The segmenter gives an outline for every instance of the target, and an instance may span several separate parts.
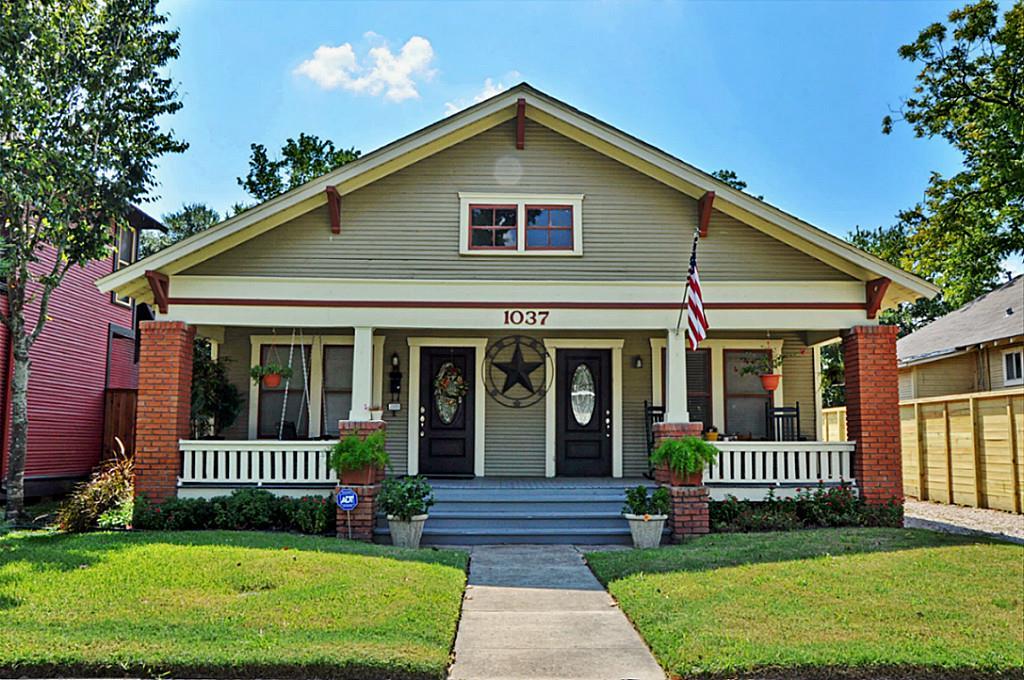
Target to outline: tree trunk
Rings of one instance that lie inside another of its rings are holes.
[[[11,387],[11,423],[6,488],[7,495],[6,508],[6,519],[17,524],[21,521],[24,509],[24,475],[27,451],[28,419],[28,387],[31,362],[29,354],[30,341],[20,325],[10,339],[13,344],[13,377]]]

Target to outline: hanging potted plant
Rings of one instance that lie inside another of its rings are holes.
[[[777,389],[782,376],[775,371],[783,365],[784,357],[780,352],[777,356],[771,352],[759,352],[743,359],[745,365],[740,371],[741,375],[753,374],[759,376],[763,388],[770,393]]]
[[[648,489],[644,484],[626,490],[626,501],[622,512],[628,522],[635,549],[654,548],[659,546],[662,538],[665,522],[668,518],[671,502],[671,496],[667,487],[660,487],[648,496]]]
[[[651,454],[650,461],[655,466],[658,480],[676,486],[701,486],[703,470],[706,466],[718,460],[719,448],[699,437],[689,436],[681,438],[664,440]]]
[[[273,362],[265,364],[252,366],[250,370],[250,375],[254,383],[258,384],[262,380],[264,387],[272,389],[278,387],[281,383],[282,379],[288,379],[292,377],[292,368]]]
[[[385,448],[385,434],[379,430],[363,438],[356,433],[352,433],[343,438],[334,445],[330,453],[328,463],[329,467],[338,473],[341,483],[345,485],[372,485],[382,478],[386,467],[390,467],[390,460]]]
[[[419,548],[424,524],[428,517],[428,508],[434,504],[432,488],[425,478],[418,476],[413,477],[393,478],[384,480],[378,499],[381,511],[385,513],[388,521],[392,544],[401,548]]]

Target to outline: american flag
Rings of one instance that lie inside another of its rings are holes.
[[[697,350],[700,341],[706,339],[709,326],[704,312],[701,287],[699,279],[697,263],[697,248],[699,237],[699,232],[695,232],[688,273],[686,303],[688,314],[690,346],[692,350]]]

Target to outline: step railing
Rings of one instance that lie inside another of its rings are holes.
[[[714,443],[720,451],[718,460],[707,467],[704,477],[706,482],[717,484],[770,486],[788,484],[834,484],[842,482],[854,483],[851,463],[855,446],[853,442],[794,441],[790,442],[751,441],[737,442],[718,442]]]
[[[328,455],[333,442],[321,441],[182,440],[179,444],[182,460],[178,486],[199,485],[238,486],[292,486],[297,487],[330,486],[336,484],[337,476],[328,466]]]

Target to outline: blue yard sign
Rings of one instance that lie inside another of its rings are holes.
[[[339,508],[344,511],[350,511],[355,509],[358,504],[358,496],[352,489],[346,488],[341,488],[336,495],[336,501]]]

